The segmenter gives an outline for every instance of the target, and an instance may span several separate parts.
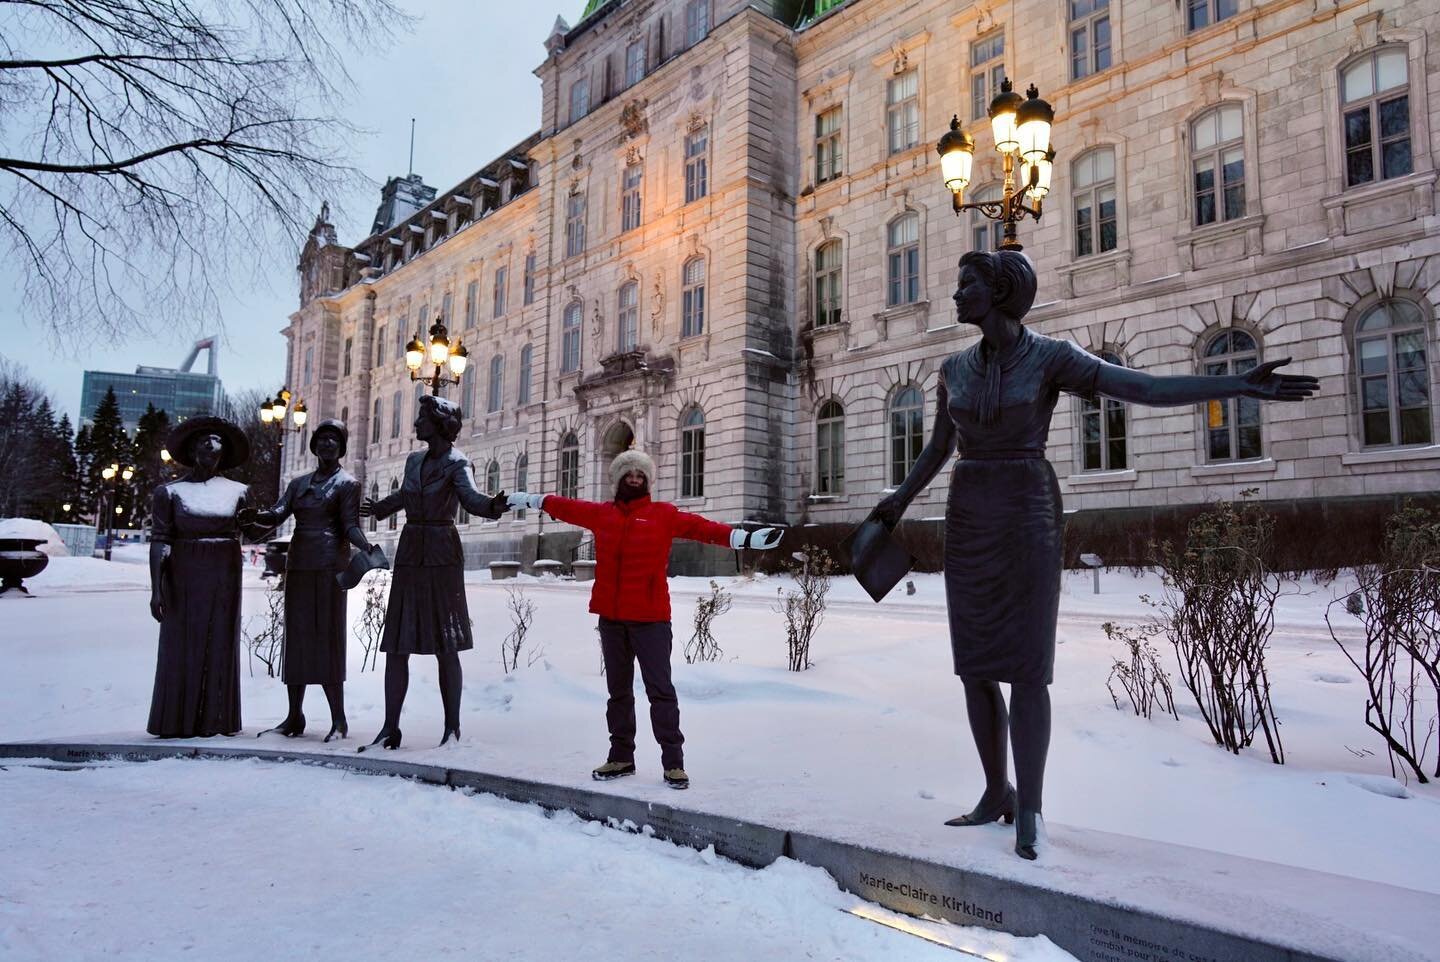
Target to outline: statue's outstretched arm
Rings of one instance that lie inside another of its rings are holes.
[[[1096,371],[1095,393],[1120,401],[1157,406],[1178,405],[1245,396],[1268,400],[1303,400],[1318,390],[1318,379],[1310,376],[1277,374],[1276,369],[1289,363],[1289,357],[1259,365],[1245,374],[1227,375],[1153,375],[1136,369],[1105,363]]]

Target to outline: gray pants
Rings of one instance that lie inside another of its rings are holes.
[[[607,760],[615,762],[633,762],[635,754],[636,719],[634,689],[634,671],[637,660],[648,700],[654,737],[661,747],[664,769],[683,768],[683,736],[679,727],[678,701],[671,679],[671,622],[647,622],[617,621],[600,617],[599,631],[609,697],[606,714],[611,743]]]

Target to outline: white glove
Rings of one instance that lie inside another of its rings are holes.
[[[540,494],[533,494],[522,492],[508,494],[507,503],[509,510],[520,510],[524,509],[535,510],[540,510],[546,495]]]
[[[730,544],[731,548],[737,550],[745,548],[760,550],[767,550],[775,548],[780,542],[783,535],[782,529],[771,527],[764,527],[752,532],[747,532],[742,529],[735,529],[731,531]]]

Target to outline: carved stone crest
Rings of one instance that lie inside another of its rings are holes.
[[[635,99],[627,102],[623,107],[620,114],[620,123],[622,131],[622,138],[627,139],[639,136],[648,131],[648,119],[646,113],[648,101],[641,99]]]

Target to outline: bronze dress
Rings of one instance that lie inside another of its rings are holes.
[[[241,729],[240,687],[241,595],[242,560],[237,517],[247,486],[218,476],[203,482],[180,480],[157,486],[152,499],[152,541],[169,544],[172,550],[162,569],[160,590],[164,608],[159,637],[156,674],[147,732],[164,737],[188,737],[233,734]]]
[[[497,520],[507,508],[504,497],[488,497],[476,488],[468,459],[454,448],[437,458],[428,457],[428,451],[412,452],[407,459],[401,489],[374,504],[375,517],[383,519],[403,507],[406,514],[395,557],[381,648],[387,654],[439,654],[471,649],[473,641],[464,588],[464,554],[454,520],[460,504],[470,515]]]
[[[264,521],[276,526],[293,514],[296,522],[287,553],[285,585],[285,640],[282,680],[287,685],[330,684],[346,680],[346,596],[335,577],[348,564],[351,551],[346,532],[359,526],[360,483],[344,469],[317,481],[313,472],[294,478]]]
[[[1062,559],[1063,512],[1057,478],[1044,452],[1051,419],[1061,391],[1089,396],[1103,361],[1068,341],[1049,338],[1022,327],[1022,336],[997,361],[977,344],[946,359],[941,368],[939,403],[949,414],[958,437],[959,456],[952,473],[945,522],[944,570],[955,673],[968,679],[1044,685],[1052,682]],[[978,416],[981,395],[999,376],[998,418],[987,424]]]

